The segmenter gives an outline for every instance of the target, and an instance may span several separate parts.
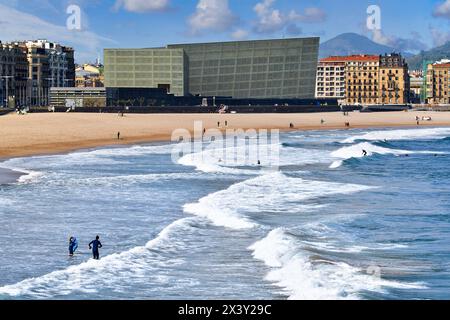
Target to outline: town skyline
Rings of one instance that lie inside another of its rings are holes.
[[[318,0],[295,2],[284,0],[252,0],[244,3],[232,0],[158,0],[150,1],[128,0],[106,1],[53,1],[22,0],[8,1],[0,0],[1,21],[4,27],[0,32],[0,40],[4,42],[19,40],[45,38],[52,41],[62,42],[75,48],[77,63],[91,62],[103,57],[103,48],[159,47],[168,42],[175,43],[250,40],[317,36],[324,42],[342,33],[353,32],[366,36],[377,43],[414,53],[441,45],[450,40],[449,24],[450,18],[450,1],[436,0],[421,0],[407,6],[382,0],[375,3],[364,1],[340,1]],[[369,5],[377,5],[380,11],[380,29],[369,30],[366,23]],[[72,5],[80,7],[80,28],[69,30],[67,24],[72,12],[67,9]]]

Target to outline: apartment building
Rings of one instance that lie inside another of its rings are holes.
[[[450,63],[446,63],[436,62],[438,63],[429,64],[427,68],[426,79],[427,86],[426,89],[426,99],[428,103],[433,104],[450,104],[450,89],[449,85],[450,71]]]
[[[409,102],[409,82],[408,67],[405,61],[400,54],[391,54],[382,56],[374,55],[359,55],[331,57],[320,60],[317,69],[316,94],[316,98],[336,98],[341,100],[341,103],[349,105],[360,104],[368,105],[373,104],[403,104]]]
[[[345,99],[345,89],[346,85],[345,78],[345,73],[346,65],[345,61],[339,61],[339,59],[327,58],[329,59],[323,59],[319,62],[317,71],[316,92],[316,98],[324,98]]]
[[[388,55],[380,56],[380,69],[379,102],[382,104],[404,104],[409,102],[410,94],[410,77],[408,71],[408,66],[406,62],[400,54],[392,54]]]
[[[26,104],[28,75],[28,69],[26,51],[24,48],[14,44],[4,44],[0,42],[0,107],[14,107],[17,105],[21,105]]]

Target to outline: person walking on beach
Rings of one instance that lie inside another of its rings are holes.
[[[119,131],[117,134],[117,140],[120,140],[120,136],[121,134]]]
[[[99,260],[99,248],[102,248],[102,245],[99,239],[99,236],[97,235],[95,240],[91,241],[89,244],[89,249],[92,249],[93,255],[93,259]]]

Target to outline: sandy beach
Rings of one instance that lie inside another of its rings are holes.
[[[340,113],[292,114],[130,114],[120,117],[116,114],[62,113],[53,113],[31,114],[21,116],[14,114],[5,115],[0,117],[0,158],[5,158],[45,154],[51,154],[101,146],[170,140],[173,130],[179,128],[193,130],[195,121],[203,121],[204,129],[216,128],[219,121],[221,130],[230,129],[242,129],[259,128],[288,130],[291,122],[296,130],[320,130],[346,128],[345,123],[350,122],[350,128],[389,127],[404,126],[417,127],[416,116],[420,117],[427,116],[431,117],[433,121],[421,121],[419,126],[450,126],[450,113],[428,112],[391,112],[389,113],[350,113],[347,117]],[[121,132],[121,140],[117,139],[117,132]],[[229,127],[224,128],[226,120]]]

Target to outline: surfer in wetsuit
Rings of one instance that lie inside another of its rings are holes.
[[[99,260],[99,248],[102,248],[102,245],[100,241],[99,240],[99,236],[97,235],[95,240],[91,241],[89,244],[89,249],[92,249],[93,254],[93,258],[97,260]]]
[[[362,150],[364,158],[365,157],[368,155],[368,154],[366,150]]]
[[[73,256],[75,252],[78,247],[78,242],[76,238],[74,237],[70,237],[69,242],[69,255],[72,256]]]

